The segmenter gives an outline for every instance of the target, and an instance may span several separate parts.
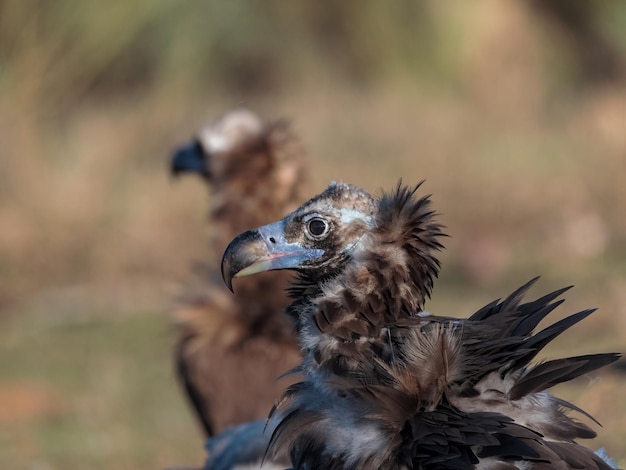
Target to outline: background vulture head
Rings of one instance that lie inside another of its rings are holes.
[[[237,167],[243,159],[249,158],[250,153],[255,147],[262,148],[262,139],[265,126],[259,117],[250,111],[243,109],[239,109],[226,114],[220,119],[201,128],[191,142],[177,150],[172,157],[170,170],[173,176],[177,176],[183,173],[196,173],[208,180],[218,181],[233,172],[237,172]],[[241,154],[240,158],[234,158],[237,154]]]

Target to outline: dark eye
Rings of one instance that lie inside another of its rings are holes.
[[[308,221],[307,225],[307,229],[310,234],[314,237],[318,238],[323,236],[327,233],[329,229],[329,225],[327,221],[319,217],[315,217]]]

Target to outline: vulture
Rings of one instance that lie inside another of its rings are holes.
[[[556,337],[591,314],[593,309],[578,312],[537,331],[538,324],[562,303],[563,288],[534,300],[524,300],[535,278],[501,300],[493,301],[464,319],[431,315],[423,310],[441,266],[436,255],[442,248],[443,227],[437,221],[429,196],[417,196],[418,187],[402,186],[375,198],[366,191],[346,183],[334,183],[282,220],[240,234],[230,243],[222,258],[222,276],[231,291],[233,279],[271,270],[295,270],[298,274],[290,289],[292,301],[287,311],[296,321],[303,360],[292,372],[301,374],[302,380],[288,387],[271,412],[272,432],[267,453],[271,458],[289,456],[293,470],[329,469],[372,470],[410,469],[489,470],[610,469],[609,460],[579,444],[577,439],[590,439],[597,435],[589,426],[571,417],[571,412],[586,413],[573,404],[552,395],[546,390],[617,360],[619,353],[584,355],[559,359],[534,361],[540,351]]]
[[[175,357],[179,379],[208,438],[234,425],[265,417],[286,386],[297,379],[277,381],[278,375],[300,363],[301,354],[292,321],[282,312],[289,302],[285,290],[289,283],[289,274],[251,278],[241,288],[241,295],[234,297],[225,292],[216,261],[215,268],[203,267],[192,285],[186,286],[173,312],[177,330]],[[171,159],[171,171],[175,176],[188,172],[199,174],[210,189],[210,209],[211,251],[217,261],[229,241],[238,233],[254,224],[259,225],[284,216],[304,201],[307,184],[306,156],[299,142],[285,122],[267,123],[248,110],[235,110],[201,129],[192,143],[178,150]]]

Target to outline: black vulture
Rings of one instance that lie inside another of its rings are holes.
[[[185,288],[173,311],[177,328],[176,361],[179,377],[207,436],[212,436],[233,425],[265,417],[286,386],[296,379],[276,381],[277,377],[300,362],[301,356],[292,321],[282,312],[289,302],[285,290],[289,283],[290,274],[250,279],[241,289],[241,295],[233,297],[225,293],[216,262],[199,270],[197,278]],[[175,176],[187,172],[200,174],[210,189],[210,214],[211,250],[217,260],[232,237],[246,228],[280,218],[294,209],[303,201],[308,182],[306,155],[298,140],[285,122],[266,123],[248,110],[235,110],[201,129],[192,143],[178,150],[171,159],[171,171]]]
[[[443,228],[437,221],[428,196],[416,197],[417,188],[401,186],[377,199],[364,190],[343,183],[335,183],[282,220],[238,235],[229,245],[222,260],[222,275],[231,290],[233,278],[276,269],[295,269],[299,275],[292,285],[290,313],[298,318],[297,327],[304,358],[298,370],[304,379],[288,388],[271,414],[279,422],[272,435],[268,451],[271,456],[289,455],[294,470],[313,469],[610,469],[608,462],[575,440],[593,438],[597,434],[588,426],[570,417],[568,412],[583,410],[548,393],[547,389],[617,360],[618,353],[596,354],[533,362],[541,350],[561,333],[593,313],[593,309],[577,312],[535,333],[538,323],[563,302],[559,298],[568,288],[558,290],[533,301],[523,301],[534,279],[503,299],[492,302],[465,319],[429,315],[423,309],[440,269],[436,254],[442,247]]]

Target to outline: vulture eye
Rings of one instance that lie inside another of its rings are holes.
[[[320,239],[324,237],[329,232],[330,226],[328,222],[324,219],[319,217],[314,217],[307,221],[306,228],[308,232],[313,238]]]

